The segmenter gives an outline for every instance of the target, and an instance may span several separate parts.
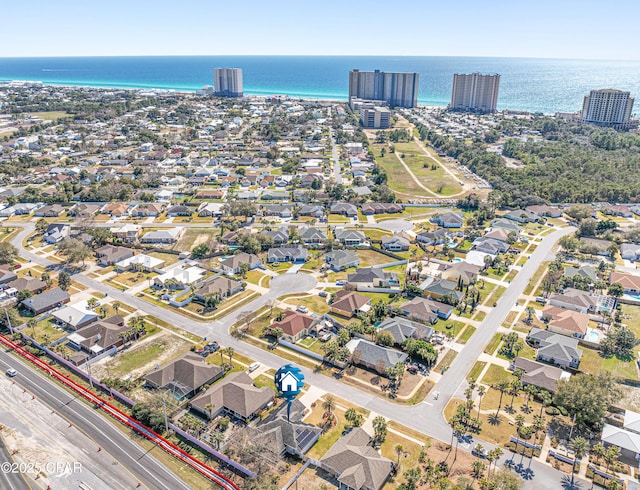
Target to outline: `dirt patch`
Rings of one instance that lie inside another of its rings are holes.
[[[626,385],[620,385],[623,393],[623,397],[616,405],[622,408],[630,410],[636,410],[640,405],[640,388]]]
[[[124,368],[128,379],[136,379],[153,370],[156,365],[162,365],[188,349],[189,343],[167,332],[162,332],[133,344],[127,348],[118,352],[114,357],[108,357],[97,362],[91,366],[92,374],[98,379],[119,374]],[[152,358],[146,360],[151,349],[154,354]]]

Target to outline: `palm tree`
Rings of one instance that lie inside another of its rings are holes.
[[[117,315],[119,310],[121,303],[120,302],[116,300],[117,301],[112,302],[112,307],[114,310]]]
[[[399,463],[400,457],[404,450],[403,446],[401,444],[397,444],[394,449],[397,455],[397,465],[399,468]]]
[[[512,380],[509,386],[510,390],[510,394],[512,395],[511,407],[513,407],[515,398],[515,396],[519,395],[519,393],[522,388],[522,384],[519,379],[514,379],[516,380]]]
[[[509,382],[505,380],[501,380],[496,386],[500,393],[499,405],[496,413],[496,417],[498,415],[500,410],[503,396],[509,389]]]
[[[617,460],[620,454],[620,450],[621,449],[616,446],[610,446],[606,452],[604,456],[604,457],[606,464],[606,468],[608,474],[609,470],[609,469],[612,464]]]
[[[596,460],[596,463],[599,463],[600,459],[604,458],[604,457],[606,453],[606,448],[601,444],[596,444],[592,449],[591,453],[595,456]]]
[[[36,340],[36,338],[35,327],[36,327],[38,323],[36,319],[34,317],[27,322],[27,327],[29,327],[32,329],[33,339]]]
[[[539,431],[543,431],[546,427],[546,420],[544,417],[540,416],[534,416],[533,428],[535,432],[535,440],[537,443],[537,435]]]
[[[488,456],[487,456],[490,462],[489,467],[489,471],[491,466],[491,462],[495,461],[497,462],[504,452],[498,447],[497,446],[494,450],[490,451],[489,452]]]
[[[473,475],[474,479],[478,478],[484,471],[486,467],[480,460],[476,460],[472,462]]]
[[[524,390],[526,395],[526,402],[525,404],[527,412],[529,411],[529,404],[530,398],[536,396],[538,389],[533,385],[530,384],[526,386]]]
[[[517,428],[517,431],[518,437],[522,437],[520,435],[521,430],[525,423],[525,419],[523,415],[522,414],[518,414],[515,418],[515,424]]]
[[[99,308],[99,312],[101,317],[104,318],[106,315],[108,311],[108,307],[105,305],[101,305]]]
[[[581,459],[586,453],[589,447],[587,440],[582,437],[577,437],[572,440],[574,455],[572,470],[571,486],[573,489],[576,462]]]
[[[221,432],[217,431],[211,434],[209,438],[214,444],[215,449],[219,450],[220,448],[221,443],[224,442],[225,436],[224,438],[224,434]]]
[[[535,311],[533,307],[532,306],[528,306],[525,310],[525,311],[527,315],[525,322],[528,325],[530,325],[532,321]]]
[[[480,420],[481,404],[483,396],[486,394],[486,388],[484,385],[480,385],[478,388],[479,401],[478,404],[478,420]]]
[[[234,354],[235,350],[231,347],[227,347],[224,349],[225,353],[229,359],[229,364],[233,365],[232,364],[232,358]]]
[[[329,395],[326,395],[323,401],[323,407],[328,414],[332,414],[333,408],[334,410],[336,403],[335,404],[335,399],[332,394],[327,394]]]
[[[547,390],[543,389],[542,389],[538,392],[538,396],[541,400],[541,405],[540,414],[538,415],[542,416],[543,410],[551,403],[552,399],[550,394]]]

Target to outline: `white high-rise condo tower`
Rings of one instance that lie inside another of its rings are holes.
[[[215,88],[214,95],[226,97],[243,97],[243,74],[241,68],[214,68],[214,86]]]
[[[631,114],[633,107],[634,99],[630,96],[630,92],[623,91],[612,89],[602,89],[600,90],[592,90],[589,95],[585,96],[581,116],[583,121],[592,124],[620,129],[629,129],[635,125],[635,121],[631,121]]]
[[[491,113],[496,111],[500,78],[500,75],[483,75],[479,73],[474,73],[470,74],[454,74],[453,81],[452,98],[448,109],[457,110]]]
[[[398,107],[411,108],[417,106],[419,74],[415,72],[400,73],[396,72],[383,72],[379,70],[372,72],[362,72],[355,69],[350,71],[349,76],[349,101],[355,98],[360,99],[379,101],[384,101],[392,107]]]

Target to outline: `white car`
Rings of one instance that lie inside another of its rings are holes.
[[[308,308],[304,306],[297,306],[296,310],[301,313],[308,313]]]
[[[15,369],[11,368],[10,368],[6,371],[6,375],[10,377],[15,377],[17,375],[17,371]]]

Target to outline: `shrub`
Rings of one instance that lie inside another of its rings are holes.
[[[548,406],[547,408],[546,406],[545,413],[548,415],[554,416],[560,414],[560,410],[557,408],[552,406]]]

